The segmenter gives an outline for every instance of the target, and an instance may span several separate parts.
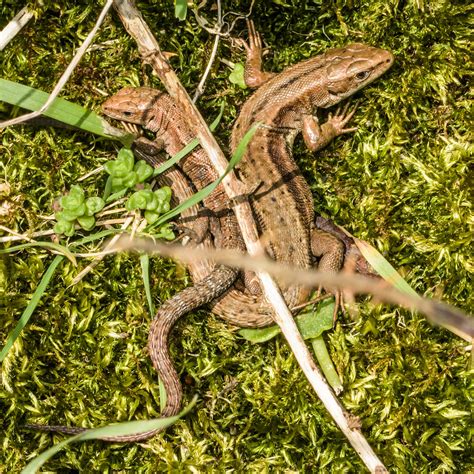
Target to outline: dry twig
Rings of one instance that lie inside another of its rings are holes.
[[[195,103],[204,91],[204,86],[213,64],[216,56],[220,37],[220,33],[222,26],[222,16],[221,1],[217,0],[217,31],[215,35],[213,46],[209,60],[205,70],[193,96],[193,102]]]
[[[7,45],[31,19],[33,16],[33,12],[26,7],[23,7],[20,11],[0,32],[0,51],[2,51]]]
[[[264,271],[285,284],[292,284],[296,283],[315,288],[319,286],[343,289],[349,289],[355,294],[370,294],[382,302],[393,304],[424,314],[431,323],[445,327],[470,343],[474,337],[474,318],[465,314],[459,310],[442,302],[401,292],[383,280],[378,280],[358,274],[342,273],[337,274],[297,268],[277,262],[263,255],[253,256],[232,250],[184,247],[177,245],[158,242],[150,238],[131,238],[127,235],[122,235],[116,242],[115,246],[107,246],[107,252],[116,252],[122,250],[143,251],[149,253],[158,253],[163,256],[171,257],[185,263],[189,263],[199,260],[210,260],[214,262],[250,271]]]
[[[106,16],[113,3],[113,0],[107,0],[107,1],[94,27],[88,35],[81,46],[77,51],[72,60],[51,93],[47,100],[39,110],[34,112],[28,113],[18,117],[0,123],[0,128],[4,128],[9,126],[18,124],[37,117],[44,113],[53,102],[69,79],[73,72],[85,53]]]

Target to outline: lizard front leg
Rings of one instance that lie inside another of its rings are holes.
[[[253,21],[247,19],[247,24],[249,32],[249,36],[248,43],[243,40],[239,41],[246,51],[246,61],[244,73],[244,79],[247,86],[251,88],[257,88],[276,75],[273,73],[262,71],[262,43],[260,35],[256,30]]]
[[[316,116],[310,115],[303,115],[303,127],[302,132],[304,141],[309,150],[313,152],[320,150],[326,146],[335,138],[340,135],[347,133],[351,133],[357,130],[358,127],[344,128],[353,116],[356,110],[355,108],[348,112],[348,106],[347,104],[341,113],[339,108],[334,116],[330,114],[328,119],[324,124],[320,125]]]

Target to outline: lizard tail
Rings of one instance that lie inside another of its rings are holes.
[[[208,303],[219,296],[231,286],[237,277],[238,270],[223,266],[216,266],[209,275],[191,287],[185,289],[164,303],[160,308],[151,324],[148,341],[148,348],[153,365],[164,385],[167,395],[167,401],[162,413],[163,418],[176,415],[180,410],[182,395],[182,389],[177,372],[174,367],[169,353],[168,338],[171,331],[178,319],[190,311]],[[146,440],[157,434],[162,429],[156,429],[141,433],[121,436],[103,437],[97,438],[104,441],[113,442],[134,442]],[[70,427],[59,425],[48,425],[28,424],[23,427],[43,431],[58,432],[66,434],[79,434],[85,432],[87,428]]]

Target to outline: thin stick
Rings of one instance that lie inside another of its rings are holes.
[[[174,258],[184,263],[207,260],[245,270],[254,271],[262,270],[285,284],[293,284],[297,283],[309,287],[328,287],[340,289],[348,288],[355,294],[369,294],[381,301],[423,313],[431,323],[443,326],[470,342],[474,337],[474,318],[467,315],[458,309],[442,302],[402,292],[383,280],[374,280],[373,278],[357,274],[323,272],[315,270],[297,268],[274,261],[264,255],[253,256],[233,250],[225,249],[190,247],[183,247],[179,245],[160,242],[150,238],[132,238],[127,234],[121,236],[114,247],[107,248],[112,252],[127,250],[157,253],[162,256]]]
[[[276,284],[268,274],[258,271],[257,275],[260,279],[264,296],[275,312],[275,320],[288,342],[301,368],[332,417],[371,472],[387,471],[365,438],[359,430],[350,428],[344,409],[316,366],[309,351],[304,342]],[[115,0],[114,5],[126,29],[136,41],[140,52],[145,60],[150,63],[169,93],[184,111],[201,144],[218,173],[223,175],[228,163],[207,125],[163,55],[157,42],[141,15],[132,2],[127,0]],[[260,243],[250,204],[244,200],[235,200],[234,210],[247,248],[251,255],[262,255],[264,251]],[[245,195],[247,191],[232,172],[222,180],[225,190],[230,199]]]
[[[52,229],[48,229],[48,230],[35,232],[28,235],[18,233],[4,226],[0,226],[0,230],[3,230],[11,234],[11,235],[0,237],[0,243],[19,241],[23,240],[30,241],[34,241],[34,238],[47,236],[55,234],[55,231]],[[96,221],[96,226],[106,226],[118,224],[124,224],[129,216],[125,216],[120,218]],[[79,224],[75,225],[75,229],[83,229]],[[110,213],[101,213],[101,216],[105,215]]]
[[[113,0],[107,0],[107,1],[96,23],[93,28],[77,51],[73,58],[51,93],[47,100],[39,110],[29,113],[23,115],[0,123],[0,128],[5,128],[5,127],[18,124],[30,119],[40,116],[50,106],[69,79],[73,72],[85,53],[106,16],[113,3]]]
[[[213,64],[217,53],[220,36],[222,25],[222,20],[221,1],[217,0],[217,32],[215,36],[214,41],[212,52],[206,68],[200,81],[196,89],[193,99],[193,103],[195,103],[204,91],[204,86]]]
[[[31,19],[33,17],[33,13],[27,7],[23,7],[20,11],[0,32],[0,51],[2,51],[7,45],[21,30]]]
[[[107,253],[108,250],[113,248],[120,236],[120,233],[111,238],[104,248],[104,253],[94,255],[88,254],[77,254],[82,257],[89,256],[93,256],[94,258],[83,270],[76,275],[69,286],[73,286],[83,279],[85,275],[86,275],[101,262],[103,258]],[[130,216],[123,223],[121,229],[124,230],[132,223],[136,216]]]
[[[78,183],[79,182],[83,181],[90,177],[103,171],[104,170],[104,166],[102,165],[95,169],[85,174],[77,179]]]

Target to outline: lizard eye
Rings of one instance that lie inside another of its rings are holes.
[[[357,80],[361,81],[365,79],[369,76],[370,72],[368,71],[362,71],[358,73],[355,76]]]
[[[127,116],[131,116],[132,114],[132,112],[128,111],[123,111],[123,115],[129,117]]]

